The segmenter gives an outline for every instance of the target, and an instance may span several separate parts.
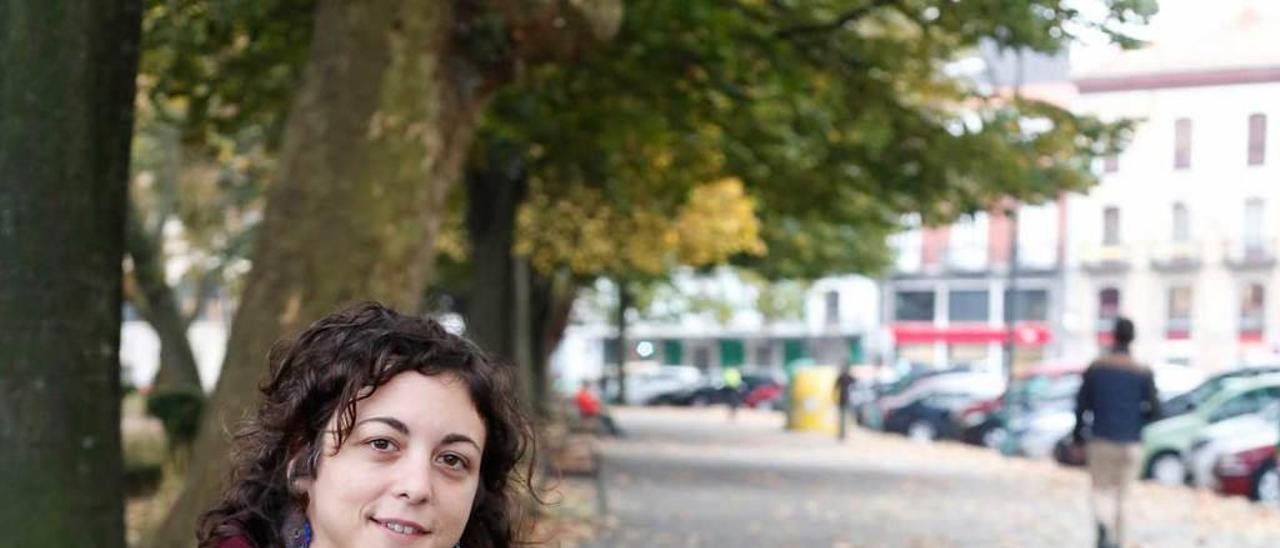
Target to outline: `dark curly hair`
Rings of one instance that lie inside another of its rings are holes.
[[[261,548],[283,547],[282,526],[290,516],[306,510],[307,495],[290,486],[298,478],[314,478],[327,424],[338,412],[337,444],[339,448],[352,430],[358,403],[401,372],[414,371],[430,376],[446,374],[462,379],[486,428],[477,498],[460,543],[467,548],[507,547],[516,544],[522,529],[518,513],[521,491],[535,497],[532,484],[534,432],[513,388],[508,369],[493,363],[470,341],[449,333],[434,320],[403,315],[374,302],[357,305],[317,321],[293,340],[278,342],[269,354],[270,376],[261,389],[265,399],[255,415],[237,432],[234,441],[232,482],[219,503],[199,519],[198,540],[201,547],[216,546],[222,539],[240,536]]]

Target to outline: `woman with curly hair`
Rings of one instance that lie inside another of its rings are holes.
[[[520,528],[514,511],[520,504],[518,490],[531,489],[531,460],[521,474],[517,467],[534,437],[507,375],[469,341],[449,333],[433,320],[403,315],[372,302],[347,309],[316,322],[290,342],[278,343],[269,355],[270,377],[262,388],[265,398],[256,414],[235,437],[233,481],[220,502],[199,519],[198,538],[201,548],[309,548],[400,546],[442,547],[506,547],[518,543]]]

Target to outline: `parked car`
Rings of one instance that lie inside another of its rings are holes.
[[[1190,392],[1204,383],[1206,376],[1201,370],[1186,365],[1163,363],[1157,363],[1151,366],[1158,395],[1162,402],[1171,400],[1176,397]]]
[[[1235,369],[1213,375],[1188,392],[1175,396],[1165,395],[1163,389],[1161,396],[1163,401],[1161,412],[1164,418],[1185,414],[1207,400],[1223,388],[1226,382],[1232,379],[1241,379],[1255,377],[1261,375],[1280,373],[1280,365],[1268,365],[1266,366],[1253,366]]]
[[[972,402],[974,396],[964,393],[933,393],[921,397],[906,405],[890,411],[884,418],[884,430],[905,435],[916,441],[930,441],[941,438],[954,438],[958,435],[950,418],[955,410]]]
[[[1280,474],[1277,470],[1277,446],[1273,444],[1254,447],[1234,452],[1221,457],[1215,467],[1214,472],[1221,492],[1225,494],[1245,496],[1280,510]]]
[[[625,399],[624,404],[637,405],[647,404],[659,395],[693,389],[704,384],[704,375],[697,367],[678,365],[660,365],[648,363],[628,363],[627,367]],[[617,391],[616,382],[610,382],[605,393],[606,397],[611,400],[616,399]]]
[[[1143,462],[1143,476],[1165,484],[1180,484],[1189,479],[1185,458],[1194,440],[1209,425],[1239,416],[1258,412],[1271,402],[1280,400],[1280,375],[1264,375],[1248,378],[1228,379],[1218,392],[1185,414],[1160,420],[1147,426],[1142,432]]]
[[[1056,443],[1065,436],[1069,436],[1075,425],[1074,399],[1066,400],[1060,399],[1032,409],[1029,413],[1015,416],[1011,422],[1009,430],[1014,439],[1014,447],[1017,454],[1035,458],[1049,457],[1054,454]]]
[[[1205,428],[1192,444],[1186,459],[1186,464],[1191,475],[1192,485],[1204,488],[1215,488],[1214,467],[1220,457],[1241,450],[1264,445],[1274,445],[1280,442],[1280,401],[1270,404],[1259,413],[1244,415],[1219,422]]]
[[[931,394],[964,394],[972,401],[996,397],[1005,390],[1005,378],[997,373],[960,369],[920,378],[900,391],[882,396],[873,405],[879,416],[886,417],[898,409]]]
[[[714,380],[707,380],[695,386],[683,387],[667,392],[659,393],[651,396],[645,403],[651,405],[702,406],[728,404],[735,391],[724,385],[720,378]],[[778,386],[780,391],[781,384],[774,375],[761,373],[748,373],[742,375],[742,384],[737,390],[738,401],[743,401],[746,395],[760,386],[769,385]]]
[[[877,403],[883,398],[902,393],[912,385],[926,378],[939,375],[958,373],[962,370],[954,369],[932,370],[914,370],[903,372],[894,369],[888,368],[891,379],[877,378],[877,382],[870,384],[858,384],[851,392],[851,404],[854,415],[859,424],[878,429],[882,427],[882,417]]]
[[[784,388],[782,384],[775,382],[770,382],[761,384],[747,392],[743,400],[744,405],[749,407],[763,409],[782,410],[784,403]]]
[[[1016,405],[1015,414],[1026,414],[1034,412],[1038,407],[1063,401],[1073,400],[1081,382],[1080,374],[1083,369],[1082,365],[1042,364],[1019,373],[1011,389],[998,397],[976,402],[957,412],[952,418],[960,432],[960,439],[966,443],[995,447],[1004,442],[1006,425],[1005,401],[1010,398]]]

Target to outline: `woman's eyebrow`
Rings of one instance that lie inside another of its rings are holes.
[[[472,438],[463,434],[457,433],[452,433],[445,436],[442,441],[442,444],[463,443],[468,443],[476,447],[477,450],[482,450],[479,444]]]
[[[369,422],[380,422],[385,424],[405,435],[409,435],[409,429],[406,424],[399,420],[392,417],[380,417],[372,417],[361,420],[356,423],[353,428]]]

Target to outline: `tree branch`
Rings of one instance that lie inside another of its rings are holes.
[[[781,29],[775,33],[775,37],[785,39],[793,39],[804,35],[835,31],[841,29],[846,25],[859,19],[878,9],[896,4],[896,0],[872,0],[869,4],[851,10],[828,22],[802,25]]]

